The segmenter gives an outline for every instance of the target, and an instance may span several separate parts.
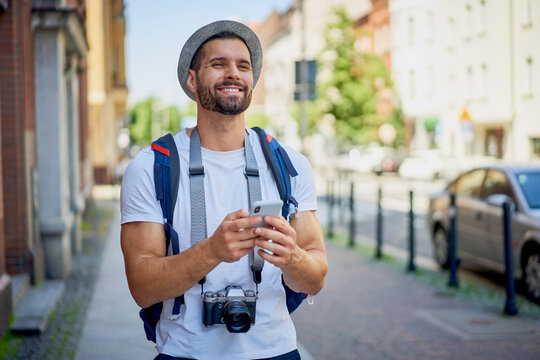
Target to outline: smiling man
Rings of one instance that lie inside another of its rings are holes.
[[[285,146],[285,150],[299,175],[291,179],[291,196],[298,204],[287,209],[290,221],[281,216],[264,216],[267,226],[251,227],[262,220],[260,216],[249,216],[248,210],[255,194],[262,200],[280,200],[280,195],[256,132],[246,127],[244,111],[249,107],[253,89],[261,73],[262,55],[260,43],[254,32],[244,25],[233,21],[217,21],[196,31],[185,44],[180,55],[178,73],[181,86],[188,96],[197,102],[197,126],[174,135],[174,142],[179,156],[180,176],[172,231],[179,237],[171,236],[171,244],[167,248],[163,214],[156,196],[154,161],[155,153],[149,148],[142,150],[130,164],[124,176],[121,197],[122,223],[121,240],[128,282],[133,298],[143,308],[158,309],[158,321],[153,333],[159,354],[155,359],[299,359],[294,325],[289,314],[285,286],[294,291],[314,295],[322,289],[328,268],[321,227],[316,214],[317,209],[315,183],[312,169],[304,156]],[[248,176],[257,178],[254,192],[252,179],[248,180]]]

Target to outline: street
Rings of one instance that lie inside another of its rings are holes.
[[[383,245],[388,245],[408,251],[409,230],[409,212],[410,208],[409,191],[413,192],[415,254],[431,258],[432,250],[430,236],[428,231],[426,215],[428,206],[428,197],[430,193],[442,190],[445,185],[445,181],[439,179],[431,182],[403,180],[394,174],[380,176],[368,175],[350,174],[346,176],[337,176],[332,179],[319,177],[318,187],[319,191],[319,218],[322,224],[328,229],[330,221],[330,205],[328,192],[332,191],[334,195],[332,210],[332,217],[336,230],[349,236],[349,226],[351,218],[350,205],[350,195],[351,183],[354,182],[354,205],[356,228],[355,240],[372,244],[376,236],[377,194],[380,186],[382,196],[381,204],[383,217],[382,230]]]

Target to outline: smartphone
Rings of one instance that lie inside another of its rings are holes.
[[[268,215],[272,216],[277,217],[281,215],[282,206],[283,204],[281,200],[263,200],[254,202],[249,212],[249,217],[256,216],[262,216],[264,219],[264,216]],[[247,228],[252,228],[267,225],[264,220],[259,223]]]

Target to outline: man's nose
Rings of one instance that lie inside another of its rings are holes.
[[[236,65],[234,64],[232,64],[227,67],[226,77],[232,79],[239,79],[239,71]]]

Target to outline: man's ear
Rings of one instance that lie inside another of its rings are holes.
[[[195,70],[191,69],[190,68],[187,80],[187,86],[189,90],[195,94],[196,94],[196,74]]]

